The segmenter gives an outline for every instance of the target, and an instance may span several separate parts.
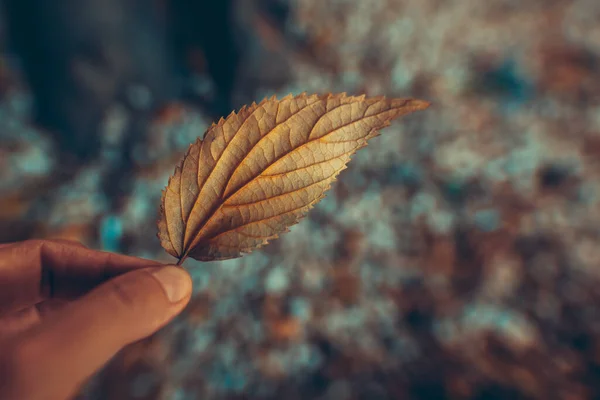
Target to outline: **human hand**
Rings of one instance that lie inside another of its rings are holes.
[[[18,243],[0,244],[0,399],[7,400],[67,399],[76,394],[80,386],[122,348],[157,331],[181,311],[190,299],[192,286],[190,277],[182,268],[162,265],[153,261],[87,249],[81,244],[59,240],[32,240]]]

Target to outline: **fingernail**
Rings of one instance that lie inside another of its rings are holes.
[[[189,276],[182,268],[173,266],[167,266],[156,270],[152,273],[162,286],[169,300],[174,303],[179,302],[189,294],[191,290],[190,284],[191,285]]]

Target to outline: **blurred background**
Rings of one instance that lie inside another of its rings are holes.
[[[185,261],[195,281],[195,296],[182,316],[158,334],[125,350],[86,387],[81,399],[600,399],[600,3],[596,0],[215,0],[2,0],[0,24],[0,242],[39,238],[69,238],[95,248],[172,262],[155,237],[160,193],[185,149],[216,119],[243,105],[273,94],[341,92],[421,98],[433,102],[432,108],[397,121],[357,154],[324,200],[288,234],[259,251],[239,259],[209,263]]]

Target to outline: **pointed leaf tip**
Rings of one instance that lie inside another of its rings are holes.
[[[416,110],[424,110],[431,106],[431,103],[425,100],[411,99],[409,103],[410,107],[414,108]]]

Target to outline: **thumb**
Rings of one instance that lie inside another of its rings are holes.
[[[144,268],[121,275],[101,285],[59,312],[58,316],[42,324],[39,328],[20,340],[13,348],[10,367],[12,379],[11,385],[23,398],[36,399],[41,395],[45,398],[65,398],[75,393],[83,382],[126,345],[148,336],[162,327],[184,308],[191,296],[192,284],[189,274],[180,267],[167,266],[156,268]]]

